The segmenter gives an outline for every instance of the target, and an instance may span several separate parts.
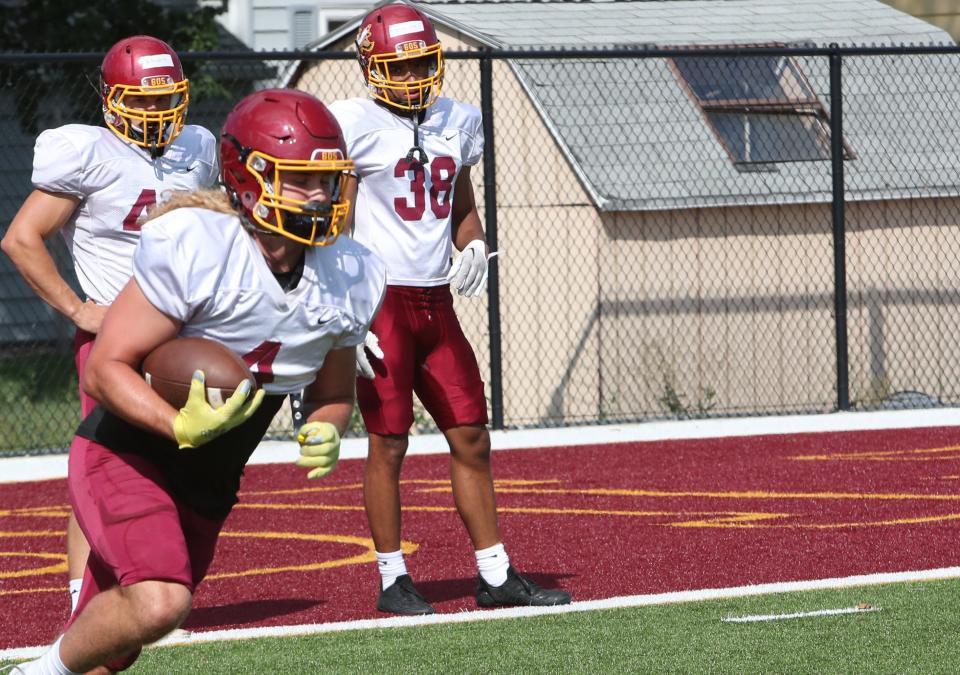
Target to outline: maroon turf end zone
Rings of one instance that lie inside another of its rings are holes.
[[[936,428],[656,442],[528,450],[493,453],[499,508],[505,538],[511,542],[511,557],[539,584],[568,589],[577,600],[956,566],[960,499],[960,430]],[[361,498],[362,461],[344,461],[322,485],[307,484],[293,465],[248,466],[240,502],[228,520],[210,574],[200,587],[186,628],[193,630],[314,623],[377,618],[373,603],[377,581]],[[0,649],[46,644],[60,631],[69,610],[62,540],[67,514],[64,481],[1,484],[0,613],[17,619],[0,625]],[[441,614],[474,609],[475,564],[452,502],[446,455],[410,456],[403,469],[404,544],[420,590]]]

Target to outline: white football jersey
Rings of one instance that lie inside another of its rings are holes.
[[[396,115],[372,100],[359,98],[335,102],[328,106],[343,129],[349,157],[355,162],[359,183],[354,225],[354,237],[377,254],[386,264],[389,284],[412,286],[434,286],[446,284],[452,249],[451,235],[453,187],[462,167],[475,165],[483,155],[482,113],[476,107],[442,97],[428,110],[419,128],[420,142],[429,159],[424,171],[414,171],[405,159],[413,143],[413,123],[409,117]]]
[[[273,275],[257,245],[236,216],[198,208],[178,208],[146,224],[133,257],[133,276],[149,301],[160,311],[183,323],[180,335],[217,340],[244,358],[268,394],[287,394],[300,391],[313,381],[329,350],[360,345],[384,295],[386,274],[382,263],[367,249],[345,235],[327,247],[307,247],[302,278],[295,289],[284,292]]]
[[[35,188],[72,195],[81,198],[79,206],[61,231],[71,255],[81,288],[88,298],[99,304],[110,304],[131,276],[131,259],[140,234],[141,222],[148,208],[166,199],[175,191],[190,191],[215,184],[218,178],[216,142],[212,134],[203,127],[188,124],[160,158],[152,159],[148,152],[119,138],[107,128],[73,124],[42,132],[36,140],[32,180]]]

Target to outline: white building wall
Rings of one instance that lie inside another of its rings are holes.
[[[218,21],[229,31],[253,50],[292,50],[304,47],[303,41],[313,42],[346,21],[369,10],[375,3],[371,1],[355,0],[230,0],[227,11],[218,16]]]

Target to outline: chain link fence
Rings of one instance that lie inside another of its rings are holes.
[[[448,53],[444,93],[484,109],[488,156],[471,173],[489,238],[502,253],[493,263],[488,297],[456,300],[458,312],[485,374],[494,427],[514,428],[703,417],[948,405],[957,403],[960,265],[960,194],[956,138],[960,131],[960,54],[955,48],[809,49],[742,48],[733,50]],[[70,324],[37,299],[4,256],[0,259],[0,452],[41,452],[65,448],[79,420]],[[93,86],[100,55],[1,56],[0,235],[29,192],[33,141],[39,130],[71,122],[99,124],[99,100]],[[193,89],[189,121],[216,132],[233,103],[248,92],[269,86],[297,86],[327,101],[364,94],[357,63],[346,54],[183,55]],[[73,279],[68,255],[58,237],[49,243],[67,279]],[[289,414],[283,413],[272,429],[272,438],[290,438]],[[431,428],[428,416],[420,412],[416,429]]]

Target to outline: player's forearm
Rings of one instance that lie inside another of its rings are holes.
[[[464,167],[458,176],[455,184],[452,211],[451,235],[454,246],[461,251],[472,241],[485,239],[483,227],[478,213],[474,191],[470,176],[470,167]]]
[[[118,416],[135,425],[162,437],[174,440],[173,424],[177,411],[154,392],[137,371],[124,362],[107,360],[108,361],[89,361],[85,371],[83,385],[86,392],[100,402],[105,408]]]
[[[483,228],[476,210],[472,210],[462,218],[459,222],[454,224],[453,241],[454,245],[459,250],[463,250],[472,240],[485,240]]]
[[[52,257],[40,237],[8,235],[4,237],[0,245],[11,260],[23,278],[38,296],[54,309],[72,320],[83,305],[83,301],[66,282],[60,274]]]
[[[305,422],[326,422],[334,425],[341,436],[345,433],[349,425],[352,414],[354,401],[352,397],[313,403],[305,402],[305,406],[308,412]]]

